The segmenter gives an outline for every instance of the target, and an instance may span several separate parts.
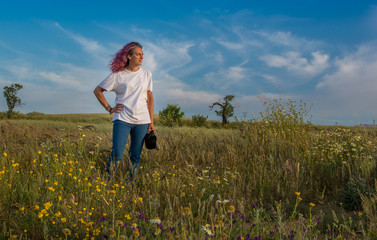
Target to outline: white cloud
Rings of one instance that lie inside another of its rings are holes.
[[[103,70],[99,69],[92,69],[79,67],[69,64],[61,64],[62,69],[58,72],[48,72],[42,71],[38,73],[40,77],[44,78],[44,79],[56,84],[61,90],[69,90],[67,89],[74,90],[80,92],[89,92],[105,78],[109,74],[105,67]]]
[[[282,56],[274,55],[268,55],[261,57],[261,60],[265,61],[268,66],[272,67],[281,68],[285,68],[289,71],[295,74],[302,75],[310,76],[314,76],[319,74],[329,67],[329,58],[330,58],[328,54],[324,54],[319,51],[311,52],[312,57],[311,61],[306,58],[302,57],[300,53],[291,51],[286,53]]]
[[[336,70],[333,74],[329,74],[324,77],[324,80],[317,85],[316,89],[319,93],[320,97],[319,102],[326,102],[329,109],[333,114],[347,116],[368,116],[377,114],[377,110],[375,104],[377,101],[377,83],[376,79],[377,73],[377,42],[372,42],[364,45],[360,45],[355,53],[350,54],[342,58],[337,59],[335,63]]]
[[[253,74],[251,69],[247,68],[249,67],[243,67],[248,64],[248,60],[244,60],[241,64],[233,66],[224,67],[218,68],[217,72],[212,71],[212,72],[205,73],[204,76],[205,81],[209,82],[213,84],[217,87],[221,89],[227,89],[231,86],[235,86],[234,85],[243,81],[246,81],[251,79]]]
[[[193,107],[203,105],[203,104],[207,106],[208,105],[215,101],[216,101],[222,97],[219,94],[211,93],[204,91],[200,91],[186,90],[180,89],[176,88],[178,89],[166,89],[160,94],[163,94],[165,99],[164,100],[171,103],[177,103],[185,107]]]
[[[245,44],[241,43],[231,42],[219,39],[215,39],[216,42],[228,49],[233,50],[241,50],[245,48]]]
[[[144,51],[146,56],[143,63],[147,68],[153,72],[157,70],[160,71],[164,71],[168,72],[183,66],[191,62],[192,58],[188,52],[189,50],[194,44],[190,42],[177,42],[164,39],[164,40],[153,43],[145,40],[145,47]]]
[[[92,55],[98,57],[104,56],[108,51],[108,50],[103,47],[98,41],[92,40],[78,34],[69,31],[62,27],[59,23],[55,23],[55,26],[66,34],[83,48],[83,50]]]

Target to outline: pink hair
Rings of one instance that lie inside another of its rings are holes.
[[[114,58],[110,61],[110,67],[113,73],[120,72],[118,71],[123,71],[128,65],[129,64],[129,60],[127,56],[132,54],[134,49],[137,47],[142,48],[142,46],[137,42],[131,42],[127,44],[124,47],[116,53]]]

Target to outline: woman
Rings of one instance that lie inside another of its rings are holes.
[[[140,67],[143,60],[143,53],[142,46],[136,42],[130,42],[120,49],[110,63],[112,73],[107,77],[95,88],[94,93],[100,103],[110,114],[114,113],[113,120],[113,134],[112,151],[109,157],[106,168],[109,178],[115,175],[119,163],[123,156],[128,137],[131,134],[131,142],[129,154],[132,165],[129,167],[130,171],[130,179],[133,180],[140,166],[140,157],[146,133],[150,131],[156,131],[153,122],[154,102],[152,90],[153,85],[151,72]],[[116,93],[115,106],[111,107],[104,96],[103,91],[113,91]]]

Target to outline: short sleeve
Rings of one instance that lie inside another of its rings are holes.
[[[148,77],[148,82],[147,91],[153,91],[153,87],[152,74],[153,73],[149,72]]]
[[[116,87],[116,74],[114,73],[112,73],[104,79],[98,86],[99,86],[107,91],[113,91]]]

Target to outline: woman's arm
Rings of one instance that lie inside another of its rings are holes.
[[[107,91],[99,86],[97,86],[94,90],[93,92],[94,94],[97,98],[100,103],[110,114],[115,112],[118,113],[123,110],[123,106],[120,104],[118,104],[113,108],[109,105],[103,93],[105,91]]]
[[[153,119],[154,113],[154,103],[153,92],[151,91],[147,91],[147,105],[150,117],[151,123],[149,125],[148,132],[153,131],[155,131],[154,123]]]

